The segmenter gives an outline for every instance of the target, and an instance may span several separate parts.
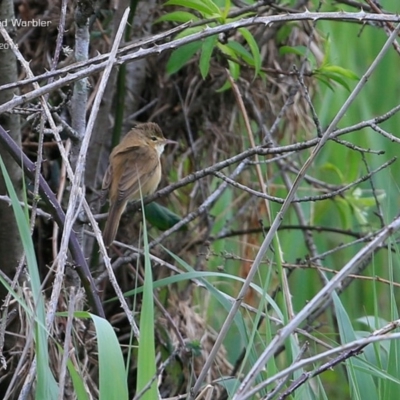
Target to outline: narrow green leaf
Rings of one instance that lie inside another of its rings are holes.
[[[87,392],[86,391],[85,386],[83,380],[81,376],[75,368],[74,364],[72,363],[70,359],[68,359],[67,366],[73,385],[75,394],[76,394],[78,400],[89,400],[89,397]]]
[[[379,398],[374,381],[370,373],[363,372],[361,370],[365,361],[365,356],[361,354],[355,358],[347,360],[346,367],[351,387],[352,398],[357,398],[365,400],[373,400]],[[332,296],[336,312],[337,320],[339,328],[341,343],[345,344],[357,339],[349,317],[338,295],[334,291]]]
[[[222,53],[228,55],[231,59],[229,59],[228,60],[228,64],[230,73],[233,79],[236,80],[239,78],[240,74],[240,66],[237,62],[230,60],[232,59],[237,60],[238,58],[235,52],[228,46],[221,43],[217,43],[217,47],[220,49]],[[229,80],[227,80],[221,88],[217,89],[217,92],[221,92],[231,87]]]
[[[85,311],[76,311],[73,317],[84,319],[92,318],[96,331],[99,366],[99,400],[125,400],[129,399],[126,374],[124,361],[120,345],[118,339],[112,326],[108,321],[95,315]],[[86,392],[83,386],[80,378],[76,372],[74,366],[69,363],[68,368],[73,380],[74,387],[79,400],[83,400],[87,399]],[[56,315],[67,317],[68,312],[60,312]]]
[[[241,382],[238,378],[227,377],[223,377],[215,381],[215,383],[216,383],[223,387],[224,387],[230,398],[235,394],[235,390],[239,387]]]
[[[328,63],[329,58],[331,54],[331,43],[330,36],[328,33],[325,40],[324,56],[322,61],[322,65],[324,65]]]
[[[189,12],[183,11],[173,11],[175,12],[168,13],[164,15],[157,19],[156,19],[155,23],[159,23],[165,21],[172,21],[176,22],[185,23],[191,21],[198,21],[199,19],[198,17],[193,14]]]
[[[332,84],[330,83],[329,79],[323,76],[319,75],[315,75],[316,79],[318,80],[325,85],[333,92],[334,92],[334,88]]]
[[[212,1],[208,0],[169,0],[163,5],[175,5],[184,7],[189,8],[195,10],[199,12],[204,16],[210,16],[214,13],[220,14],[220,10]]]
[[[233,79],[236,80],[239,78],[240,74],[240,65],[236,62],[229,60],[228,59],[229,70],[231,74]]]
[[[223,15],[219,7],[211,0],[198,0],[200,3],[205,4],[206,4],[209,9],[210,9],[211,13],[212,14],[213,14],[216,16],[221,16]]]
[[[223,21],[226,21],[226,19],[231,9],[231,1],[229,0],[225,0],[225,3],[222,15]],[[243,16],[242,18],[244,18]]]
[[[337,83],[341,86],[345,88],[349,91],[351,90],[349,86],[345,80],[342,77],[330,72],[325,71],[321,74],[325,77]]]
[[[187,44],[179,48],[172,52],[171,56],[167,64],[167,74],[171,75],[179,71],[194,55],[201,47],[202,45],[201,41],[197,41],[192,43]]]
[[[231,88],[231,84],[229,80],[227,79],[223,85],[218,89],[215,91],[218,93],[220,93],[227,90]]]
[[[361,362],[359,366],[358,364],[355,368],[358,370],[374,376],[385,381],[389,381],[394,384],[395,392],[396,393],[398,393],[400,382],[398,375],[394,376],[391,375],[385,372],[381,369],[376,368],[375,366],[370,363],[364,362],[360,360]],[[398,341],[394,340],[387,341],[391,344],[398,345]],[[393,398],[391,397],[384,397],[387,398]],[[394,352],[395,354],[397,353],[398,355],[398,352]],[[398,361],[398,359],[395,360]]]
[[[359,77],[354,72],[349,69],[344,68],[336,65],[325,65],[319,69],[322,73],[327,72],[331,72],[338,75],[342,75],[344,77],[354,80],[359,80]]]
[[[203,282],[204,278],[210,277],[217,278],[222,278],[229,279],[243,283],[245,282],[245,279],[238,276],[215,271],[199,271],[189,270],[189,272],[173,275],[169,277],[158,280],[153,283],[153,289],[161,288],[170,285],[175,284],[182,281],[187,281],[197,279]],[[283,319],[283,316],[278,306],[274,300],[259,286],[254,283],[250,283],[250,287],[254,289],[259,295],[264,296],[268,304],[270,304],[280,319]],[[124,297],[129,297],[143,292],[143,287],[139,287],[124,293]]]
[[[153,379],[157,374],[155,347],[155,339],[153,291],[153,282],[150,258],[146,223],[143,223],[143,230],[144,253],[145,269],[145,275],[141,314],[140,315],[140,329],[141,333],[139,342],[138,357],[138,364],[136,388],[136,393],[140,392],[153,380],[149,388],[141,397],[142,400],[153,400],[159,398],[157,383],[157,379]],[[141,197],[142,205],[143,222],[145,220],[145,213],[143,204],[143,200]]]
[[[99,372],[99,400],[124,400],[129,398],[126,375],[124,361],[119,342],[112,326],[108,321],[93,314],[89,314],[95,326],[98,346]]]
[[[384,365],[385,373],[393,377],[399,378],[400,374],[400,362],[399,364],[400,356],[400,348],[398,340],[390,340],[387,346],[387,353],[385,351],[385,355],[387,354],[387,359]],[[397,399],[399,391],[399,387],[398,383],[393,382],[392,379],[382,379],[382,386],[383,386],[381,391],[382,395],[381,399]],[[390,286],[391,286],[390,301],[391,307],[390,305],[391,311],[390,316],[393,321],[399,319],[397,301],[397,297],[393,291],[393,281]],[[389,272],[389,276],[391,276],[391,280],[394,280],[393,271]],[[396,254],[398,257],[398,248]],[[392,265],[389,269],[393,269]],[[386,325],[384,322],[382,326]]]
[[[209,71],[211,58],[215,45],[217,41],[217,37],[218,36],[214,35],[207,38],[203,41],[200,59],[199,65],[201,74],[204,80],[207,76]]]
[[[279,53],[280,55],[291,54],[300,55],[298,56],[304,57],[307,53],[307,48],[304,46],[283,46],[279,48]]]
[[[333,163],[329,162],[325,162],[321,167],[321,169],[324,173],[325,171],[330,173],[333,172],[336,176],[337,174],[340,183],[345,183],[345,179],[343,174],[341,170],[338,166]]]
[[[227,46],[233,50],[236,54],[237,57],[240,58],[249,65],[253,67],[254,67],[254,60],[251,54],[243,45],[238,42],[234,40],[232,40],[227,43]]]
[[[235,60],[239,59],[238,58],[234,50],[229,47],[228,45],[218,42],[217,45],[217,46],[222,53],[229,56],[231,58]]]
[[[246,41],[250,48],[251,52],[253,56],[255,71],[255,75],[256,77],[259,73],[261,68],[261,57],[258,45],[256,41],[250,31],[246,28],[240,28],[239,31],[242,35]]]

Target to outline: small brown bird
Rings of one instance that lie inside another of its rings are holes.
[[[169,140],[164,137],[160,127],[155,123],[150,122],[137,125],[126,134],[119,145],[114,148],[109,159],[109,166],[103,179],[102,188],[102,196],[104,199],[109,192],[110,206],[109,213],[103,235],[104,242],[107,248],[111,245],[115,238],[121,216],[125,209],[128,202],[152,193],[156,190],[161,178],[161,166],[160,157],[166,144],[177,142]]]

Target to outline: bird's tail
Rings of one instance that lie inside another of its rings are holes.
[[[105,246],[108,247],[112,244],[116,236],[121,216],[124,211],[126,206],[126,202],[122,202],[118,202],[118,201],[111,205],[103,234],[103,238]]]

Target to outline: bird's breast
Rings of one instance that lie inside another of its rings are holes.
[[[148,194],[151,194],[155,192],[160,182],[162,174],[161,162],[159,161],[157,166],[154,171],[154,173],[151,179],[149,180],[151,181],[148,190],[149,188]]]

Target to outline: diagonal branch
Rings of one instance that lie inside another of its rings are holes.
[[[213,27],[206,27],[201,31],[160,45],[155,42],[171,35],[170,31],[164,34],[157,35],[157,38],[151,38],[144,43],[147,45],[154,45],[149,48],[142,48],[143,42],[140,42],[140,47],[136,44],[131,45],[135,52],[124,55],[117,56],[114,61],[114,65],[118,65],[155,55],[178,48],[184,45],[232,30],[253,25],[263,25],[266,27],[275,23],[302,21],[334,20],[361,23],[370,22],[387,22],[400,23],[400,16],[392,14],[374,14],[366,13],[362,11],[357,13],[333,12],[325,12],[317,13],[308,11],[303,13],[247,18]],[[109,63],[107,60],[111,55],[108,53],[94,59],[99,64],[93,64],[93,58],[86,63],[79,64],[80,71],[74,73],[70,73],[66,76],[50,84],[48,84],[24,94],[16,97],[0,106],[0,114],[26,102],[34,99],[61,87],[93,74],[100,72],[106,68]],[[51,76],[55,76],[54,73],[40,76],[41,79],[46,79]],[[79,68],[75,63],[74,65],[69,67],[68,72],[74,69],[71,67]],[[181,30],[182,26],[175,28]],[[124,51],[130,51],[130,48]],[[59,74],[64,74],[64,71]],[[183,26],[186,28],[187,24]]]

